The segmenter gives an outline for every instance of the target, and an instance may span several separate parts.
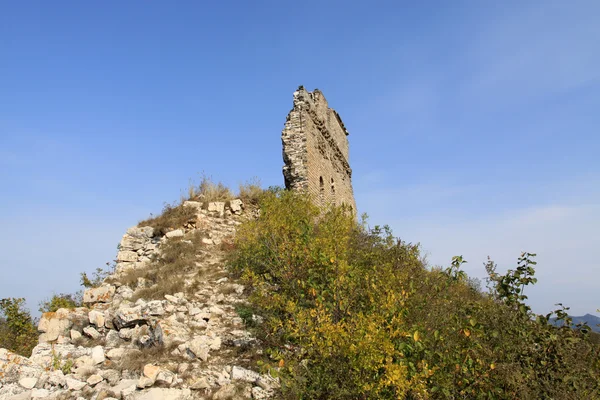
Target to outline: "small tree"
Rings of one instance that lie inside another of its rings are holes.
[[[105,269],[98,267],[96,269],[92,274],[90,278],[85,271],[80,274],[80,283],[82,287],[88,288],[92,288],[99,287],[110,274],[113,269],[114,271],[114,262],[111,266],[111,262],[106,263],[107,268]]]
[[[0,300],[0,347],[2,347],[24,356],[30,356],[32,348],[37,344],[38,336],[35,323],[28,310],[24,309],[25,298],[5,298]]]
[[[39,310],[41,313],[50,312],[54,312],[61,308],[66,308],[70,309],[75,308],[80,306],[82,302],[81,296],[81,292],[77,292],[76,294],[66,294],[62,293],[53,295],[51,299],[43,301],[39,303]]]

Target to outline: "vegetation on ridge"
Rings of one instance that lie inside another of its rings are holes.
[[[368,228],[364,219],[360,224],[346,208],[333,207],[323,210],[314,205],[308,196],[279,189],[262,190],[257,184],[239,190],[246,203],[260,204],[260,218],[242,223],[233,242],[219,248],[228,251],[231,268],[250,288],[250,305],[240,304],[237,310],[244,322],[256,332],[265,345],[266,358],[255,362],[266,371],[276,373],[282,380],[282,397],[293,399],[446,399],[469,398],[493,399],[600,398],[600,345],[586,325],[573,328],[565,307],[545,316],[534,315],[526,303],[525,288],[536,283],[534,254],[522,253],[515,268],[501,275],[492,260],[486,264],[488,290],[484,291],[461,270],[462,257],[455,257],[448,268],[428,268],[419,251],[419,246],[398,240],[388,227]],[[195,272],[193,265],[204,257],[203,232],[198,230],[165,242],[146,268],[126,271],[118,280],[137,289],[136,297],[159,298],[184,288],[192,292],[198,287],[184,284],[184,277]],[[24,299],[2,299],[0,303],[0,345],[27,357],[37,342],[35,322],[23,307]],[[59,294],[40,304],[40,311],[54,311],[58,308],[77,306],[81,301],[77,296]],[[104,281],[108,272],[100,269],[90,277],[82,275],[82,286],[93,287]],[[138,367],[150,358],[167,356],[167,352],[155,353],[151,351],[126,360]],[[166,230],[180,227],[186,222],[162,215]]]
[[[305,195],[281,191],[264,196],[261,202],[261,218],[245,223],[238,231],[230,265],[252,288],[251,302],[265,319],[257,329],[267,345],[273,367],[278,367],[282,375],[283,395],[288,398],[314,399],[429,399],[483,398],[487,399],[592,398],[600,397],[600,347],[590,342],[585,329],[558,328],[547,323],[553,315],[535,316],[525,302],[524,288],[535,283],[534,254],[522,253],[516,268],[501,276],[492,261],[487,264],[489,292],[484,292],[470,282],[460,268],[464,260],[456,256],[448,269],[427,269],[416,246],[396,239],[388,228],[369,229],[339,207],[321,211]],[[569,319],[564,309],[554,313],[558,319]]]
[[[205,209],[209,202],[227,202],[235,198],[239,198],[248,204],[257,204],[263,193],[264,192],[260,185],[260,181],[256,178],[239,185],[239,190],[235,197],[230,189],[220,182],[214,183],[210,177],[203,175],[198,185],[190,182],[187,195],[181,197],[180,201],[172,204],[165,203],[162,212],[156,216],[151,215],[148,219],[139,222],[138,226],[142,227],[147,226],[154,228],[154,236],[161,236],[165,234],[169,231],[183,226],[196,218],[197,210],[193,207],[186,207],[182,204],[186,201],[197,201],[202,203]]]
[[[137,289],[133,301],[139,298],[148,299],[163,299],[165,294],[172,294],[182,291],[186,291],[185,276],[196,269],[196,263],[202,260],[205,246],[202,241],[205,234],[200,229],[183,237],[170,239],[161,245],[161,251],[152,258],[148,266],[144,268],[130,269],[117,279],[122,283],[131,287]]]
[[[25,299],[21,298],[6,298],[0,300],[0,348],[5,348],[23,356],[30,357],[32,348],[38,343],[38,334],[35,321],[24,307]]]

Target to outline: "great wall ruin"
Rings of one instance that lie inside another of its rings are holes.
[[[337,112],[329,106],[322,92],[316,89],[310,93],[301,85],[294,93],[293,108],[288,115],[282,135],[284,167],[283,172],[286,189],[307,191],[320,206],[331,204],[340,205],[344,204],[351,207],[355,212],[356,206],[351,181],[352,171],[349,164],[349,146],[347,137],[349,133]]]

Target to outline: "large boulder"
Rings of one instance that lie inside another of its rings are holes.
[[[184,237],[184,233],[182,229],[178,229],[167,232],[165,235],[168,238]]]
[[[116,288],[112,285],[104,285],[99,287],[87,289],[84,293],[83,302],[87,304],[96,303],[107,303],[111,301],[115,293]]]
[[[6,384],[19,382],[20,379],[27,378],[38,378],[43,373],[43,369],[29,359],[12,352],[6,349],[0,348],[0,386]]]
[[[225,206],[225,202],[209,202],[208,205],[208,211],[212,213],[217,213],[222,216],[224,214]]]
[[[126,236],[128,236],[136,238],[140,238],[151,239],[154,235],[154,228],[153,228],[149,226],[140,227],[136,226],[128,229],[126,233]]]
[[[231,379],[235,381],[235,380],[239,380],[244,381],[249,383],[253,383],[257,382],[260,378],[260,374],[254,371],[243,368],[238,366],[233,366],[231,373]]]
[[[119,308],[117,312],[113,321],[114,326],[119,330],[126,328],[135,327],[133,326],[138,325],[147,324],[147,319],[142,314],[142,307],[139,305],[134,307],[123,307]]]
[[[70,337],[70,332],[71,328],[81,329],[89,324],[88,309],[86,308],[82,308],[68,309],[62,308],[54,312],[47,312],[42,314],[38,326],[38,331],[42,333],[39,338],[40,343],[57,341],[61,337]]]
[[[70,359],[75,360],[82,357],[89,356],[91,353],[91,349],[80,346],[76,346],[72,344],[60,344],[40,343],[32,350],[32,354],[29,360],[42,368],[50,369],[56,359],[62,361]]]
[[[117,257],[117,261],[120,262],[134,262],[138,260],[138,253],[134,251],[126,250],[122,250],[118,252]]]
[[[229,204],[230,208],[233,213],[237,214],[241,213],[243,204],[242,200],[238,199],[233,199],[235,200],[231,200]]]

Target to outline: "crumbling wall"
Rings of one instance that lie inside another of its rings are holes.
[[[338,205],[345,204],[356,210],[351,180],[352,171],[348,163],[349,158],[348,133],[338,113],[329,107],[324,95],[317,89],[312,92],[308,92],[301,86],[294,94],[294,106],[288,115],[282,135],[284,165],[283,170],[286,188],[308,192],[319,205],[334,204]]]

